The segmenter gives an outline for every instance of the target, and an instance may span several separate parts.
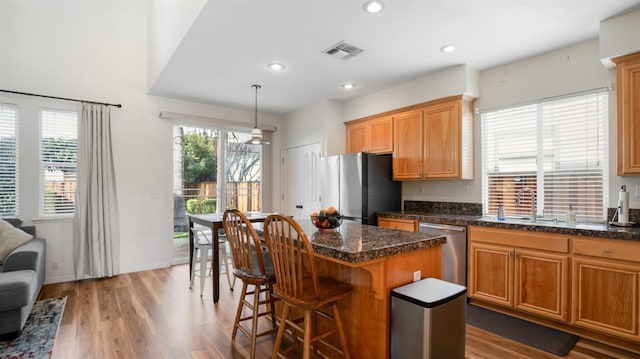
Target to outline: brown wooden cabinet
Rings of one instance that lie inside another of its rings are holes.
[[[604,335],[640,343],[640,246],[637,241],[615,240],[589,237],[567,236],[555,234],[474,226],[468,226],[468,293],[471,300],[504,307],[506,311],[518,315],[530,314],[540,318],[549,318],[561,323],[560,328],[571,326],[595,337]]]
[[[346,153],[366,152],[378,154],[389,153],[393,152],[393,116],[380,116],[382,117],[370,118],[353,121],[346,123]]]
[[[471,298],[485,301],[561,321],[569,321],[569,238],[557,235],[471,226],[469,228],[468,293]]]
[[[394,144],[393,159],[392,163],[394,180],[418,179],[423,177],[423,119],[423,114],[422,110],[414,110],[397,114],[394,123]]]
[[[378,217],[378,226],[381,227],[396,229],[409,231],[416,232],[418,231],[418,227],[419,225],[417,220],[400,219],[394,218],[382,217]]]
[[[577,238],[573,240],[572,297],[572,324],[607,334],[637,341],[640,340],[639,325],[639,312],[640,248],[637,243],[602,239],[591,239]]]
[[[462,141],[460,129],[461,125],[461,119],[460,115],[462,103],[458,100],[454,100],[430,106],[423,111],[424,127],[424,177],[429,178],[461,178],[461,143]]]
[[[514,297],[514,308],[531,313],[563,321],[569,321],[569,294],[570,288],[569,283],[570,279],[569,272],[569,256],[565,254],[554,254],[541,251],[536,251],[516,249],[515,254]]]
[[[469,297],[511,307],[513,306],[513,249],[503,246],[498,246],[469,240],[469,256],[468,261],[469,266],[468,283],[468,289]]]
[[[640,175],[640,59],[640,52],[633,54],[619,57],[611,60],[616,64],[617,88],[617,119],[618,123],[617,130],[618,142],[617,155],[617,173],[619,176],[626,175]]]
[[[395,116],[394,127],[393,176],[395,180],[426,179],[473,179],[472,132],[473,127],[472,102],[461,96],[453,96],[414,107]]]

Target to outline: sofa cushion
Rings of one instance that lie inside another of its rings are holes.
[[[33,270],[21,270],[19,271],[7,272],[2,274],[2,281],[0,281],[0,303],[0,312],[23,307],[29,304],[31,299],[32,293],[37,285],[36,274]]]
[[[7,221],[0,219],[0,263],[3,263],[7,255],[13,251],[13,250],[22,245],[32,238],[34,237],[15,227]]]

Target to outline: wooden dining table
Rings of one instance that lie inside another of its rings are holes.
[[[213,238],[212,263],[213,274],[212,275],[212,281],[213,299],[214,303],[218,303],[220,291],[219,285],[220,271],[219,246],[219,230],[223,228],[223,213],[214,213],[212,214],[188,214],[189,220],[189,279],[191,278],[194,246],[193,230],[191,230],[196,223],[211,229]],[[245,216],[253,223],[263,222],[272,213],[253,212],[244,212]]]

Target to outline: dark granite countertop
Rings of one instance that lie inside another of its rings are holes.
[[[314,252],[348,262],[355,263],[389,256],[444,244],[447,239],[443,236],[436,236],[432,234],[411,232],[366,225],[355,222],[344,222],[336,232],[324,233],[311,224],[306,222],[301,225],[312,243]]]
[[[494,216],[443,214],[430,213],[410,211],[401,211],[397,212],[381,212],[377,214],[380,216],[393,218],[418,220],[424,222],[468,226],[471,225],[498,228],[522,230],[540,232],[554,233],[589,237],[593,237],[626,240],[633,240],[640,241],[640,227],[619,227],[602,223],[578,223],[575,225],[567,225],[563,222],[554,223],[553,221],[541,220],[535,223],[531,223],[527,220],[515,219],[499,220]]]
[[[351,263],[357,263],[386,257],[397,254],[409,252],[425,248],[441,245],[446,242],[446,237],[431,234],[411,232],[361,224],[358,222],[345,220],[335,231],[326,233],[319,230],[309,221],[297,221],[300,225],[311,242],[315,253]],[[254,225],[259,232],[263,232],[260,225]]]

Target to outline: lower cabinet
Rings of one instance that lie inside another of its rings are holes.
[[[569,264],[569,256],[565,255],[525,250],[515,250],[514,307],[518,309],[550,318],[565,321],[569,320]]]
[[[555,235],[470,226],[469,231],[468,289],[469,297],[505,306],[526,312],[565,322],[569,322],[569,268],[568,237]]]
[[[638,244],[631,241],[620,241],[601,239],[590,239],[574,238],[572,278],[572,321],[573,325],[624,338],[639,341],[639,313],[640,249]]]
[[[468,295],[472,298],[485,300],[493,303],[513,307],[513,301],[513,250],[507,247],[488,244],[473,241],[469,239],[469,258]]]
[[[473,226],[468,226],[468,294],[471,299],[511,308],[515,310],[554,320],[593,332],[640,343],[640,242],[629,240],[615,240],[589,237],[567,236],[546,233]]]

